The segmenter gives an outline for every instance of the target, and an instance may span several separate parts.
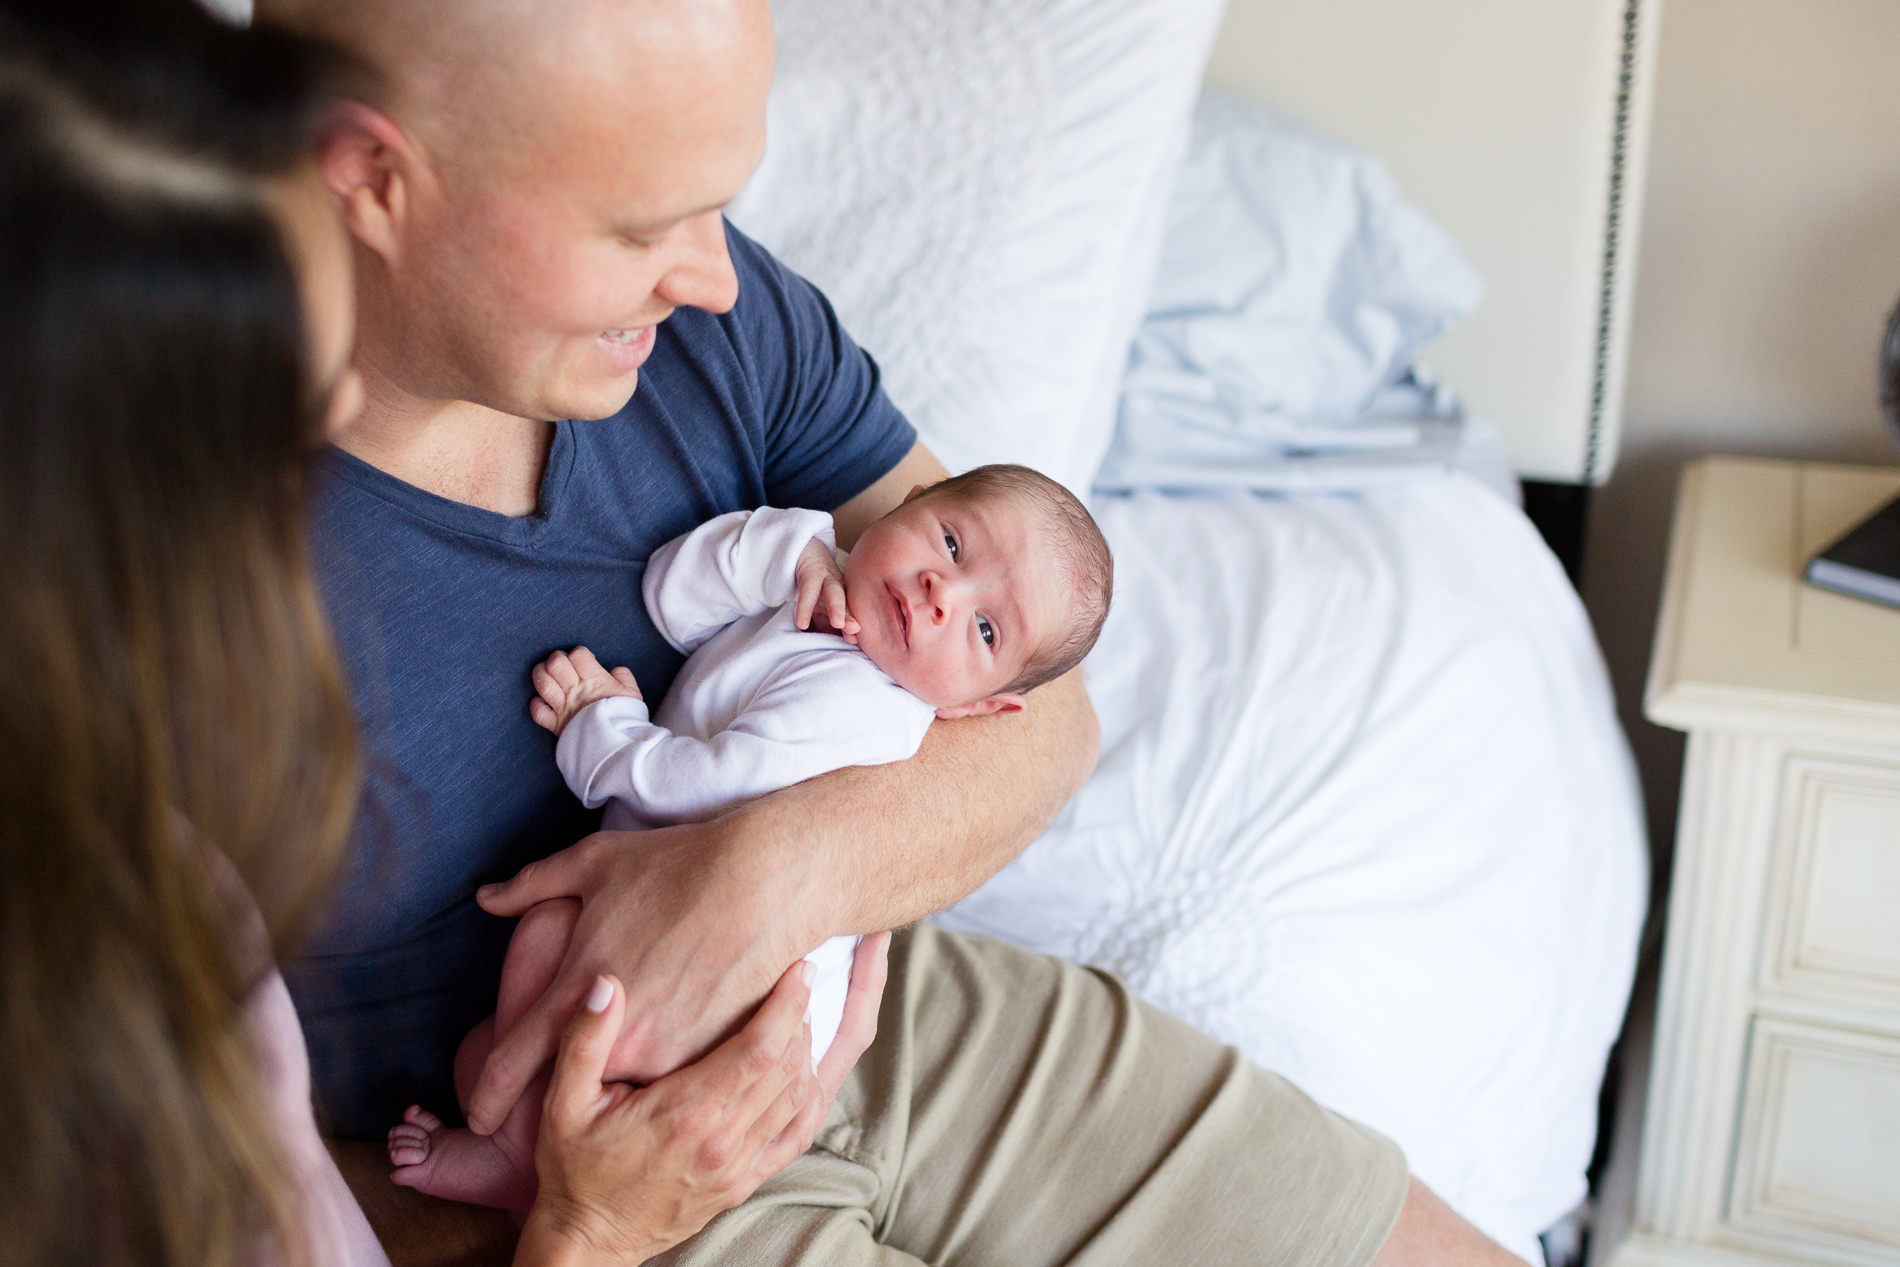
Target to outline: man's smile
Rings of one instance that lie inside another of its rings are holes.
[[[639,368],[652,352],[655,341],[657,325],[650,324],[644,326],[620,328],[603,331],[597,338],[597,343],[620,371],[629,371]]]

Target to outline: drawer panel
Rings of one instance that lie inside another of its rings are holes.
[[[1770,942],[1772,984],[1802,991],[1900,1003],[1900,767],[1792,753],[1784,767],[1777,847],[1780,905]]]
[[[1828,1248],[1839,1261],[1892,1263],[1900,1245],[1900,1039],[1757,1016],[1751,1026],[1740,1133],[1727,1206],[1728,1226],[1752,1239],[1766,1237],[1802,1254]]]

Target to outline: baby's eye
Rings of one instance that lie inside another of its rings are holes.
[[[953,562],[957,560],[959,556],[959,548],[957,543],[952,535],[946,532],[943,539],[950,556]]]
[[[995,643],[995,634],[991,623],[985,618],[979,617],[977,622],[979,633],[986,646],[994,648]]]

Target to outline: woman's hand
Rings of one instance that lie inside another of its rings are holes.
[[[601,976],[564,1036],[547,1096],[536,1152],[540,1189],[522,1236],[522,1250],[558,1242],[564,1252],[549,1261],[638,1263],[688,1238],[715,1214],[739,1204],[768,1176],[787,1164],[805,1145],[791,1126],[814,1097],[809,1062],[809,1032],[802,1019],[809,996],[809,966],[801,962],[787,972],[745,1028],[700,1061],[642,1088],[601,1080],[625,1008],[625,993],[616,977]],[[517,1264],[542,1260],[517,1253]]]
[[[889,936],[881,933],[860,943],[842,1027],[815,1079],[809,1065],[810,1035],[802,1019],[809,995],[804,961],[791,967],[743,1030],[705,1057],[643,1088],[602,1081],[607,1057],[621,1024],[626,995],[617,979],[603,975],[567,1029],[550,1084],[537,1150],[540,1191],[518,1247],[516,1264],[640,1263],[695,1234],[713,1215],[742,1203],[761,1183],[808,1148],[840,1085],[874,1036]]]

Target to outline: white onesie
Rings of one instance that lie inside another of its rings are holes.
[[[614,830],[703,821],[752,799],[831,770],[903,760],[916,753],[936,709],[900,687],[860,650],[837,635],[797,629],[795,564],[812,538],[836,548],[831,515],[809,510],[768,508],[721,515],[656,550],[647,565],[642,589],[647,609],[662,636],[689,659],[652,719],[643,701],[622,697],[603,698],[571,719],[557,745],[557,763],[570,789],[591,808],[607,804],[603,827]],[[840,1025],[856,936],[834,937],[805,957],[817,967],[810,1004],[814,1064],[821,1058]]]

